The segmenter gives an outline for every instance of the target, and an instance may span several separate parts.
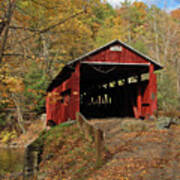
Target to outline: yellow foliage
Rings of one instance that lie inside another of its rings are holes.
[[[1,81],[6,85],[6,89],[7,89],[11,92],[17,93],[18,92],[22,92],[24,88],[24,87],[22,79],[20,79],[16,77],[6,77]]]
[[[6,131],[2,131],[0,134],[0,142],[5,143],[7,143],[13,139],[17,137],[17,134],[15,130],[11,131],[10,132],[5,130]]]
[[[0,94],[1,98],[0,99],[0,103],[5,104],[13,104],[12,94],[22,93],[24,89],[24,86],[23,79],[19,77],[14,75],[13,70],[14,72],[14,68],[11,68],[10,64],[6,63],[7,64],[3,64],[0,68]]]

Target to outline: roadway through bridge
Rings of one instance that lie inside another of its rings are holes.
[[[154,123],[152,121],[144,120],[139,120],[132,118],[117,118],[101,119],[97,118],[99,119],[90,119],[89,122],[96,127],[100,129],[104,132],[104,137],[106,145],[110,148],[111,147],[117,146],[125,140],[121,138],[123,134],[133,133],[137,133],[137,134],[141,133],[145,131],[149,131],[155,127]]]

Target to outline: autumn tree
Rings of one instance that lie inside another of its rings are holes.
[[[180,9],[176,9],[172,11],[171,10],[171,15],[174,19],[176,21],[180,22]]]
[[[1,44],[0,48],[1,76],[0,80],[2,85],[0,91],[1,95],[1,104],[5,104],[9,107],[14,105],[19,119],[23,120],[23,112],[27,110],[39,110],[38,105],[43,106],[40,99],[45,97],[45,91],[48,84],[56,74],[63,66],[66,62],[92,49],[93,45],[93,35],[92,28],[93,8],[103,6],[103,5],[99,0],[87,1],[77,0],[73,1],[69,0],[58,2],[60,0],[40,2],[36,0],[28,1],[30,0],[6,0],[0,2],[0,12],[1,16],[0,27],[0,36]],[[9,101],[4,102],[3,95]],[[17,87],[20,87],[21,92],[17,91]]]
[[[160,107],[164,108],[170,105],[176,107],[179,105],[177,100],[180,93],[180,48],[179,10],[175,10],[170,13],[160,9],[153,5],[149,6],[142,2],[136,2],[132,3],[127,0],[122,3],[119,7],[115,9],[109,4],[104,1],[98,0],[61,0],[46,1],[30,0],[2,0],[0,3],[0,83],[0,111],[7,109],[12,109],[14,110],[22,130],[23,131],[22,123],[25,112],[35,112],[39,114],[44,111],[45,92],[49,83],[63,67],[65,63],[105,43],[115,39],[119,39],[129,44],[135,48],[155,59],[164,65],[164,72],[158,74]],[[164,93],[164,86],[167,90],[168,94]],[[171,87],[167,84],[171,80]]]
[[[114,39],[119,39],[129,44],[140,51],[145,53],[160,63],[164,66],[164,70],[158,73],[159,97],[159,108],[166,110],[168,110],[170,106],[173,107],[178,108],[180,101],[179,96],[180,92],[179,79],[179,72],[180,68],[179,63],[180,56],[179,52],[179,39],[180,41],[179,35],[180,29],[178,19],[178,10],[175,10],[169,13],[159,8],[154,5],[148,6],[142,2],[136,2],[132,3],[126,0],[115,10],[115,14],[106,19],[104,23],[97,34],[96,43],[99,45],[105,44],[104,43]],[[171,86],[169,86],[169,81],[171,81]],[[166,90],[165,92],[164,87]]]

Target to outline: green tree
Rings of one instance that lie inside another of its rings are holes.
[[[45,112],[45,100],[46,90],[49,82],[48,79],[47,75],[44,72],[35,62],[32,62],[27,73],[24,78],[24,82],[25,88],[24,92],[25,102],[27,105],[27,107],[26,108],[36,112],[39,114]]]

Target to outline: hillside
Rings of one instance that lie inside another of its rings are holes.
[[[79,130],[76,124],[72,125],[60,125],[54,128],[53,128],[40,137],[45,137],[44,149],[42,156],[42,160],[40,164],[40,170],[38,175],[38,179],[55,179],[59,180],[60,179],[75,179],[79,180],[81,179],[85,179],[93,173],[96,169],[95,160],[96,162],[95,155],[95,148],[93,144],[85,139],[83,134]]]
[[[180,153],[179,149],[180,145],[180,125],[172,125],[170,129],[158,130],[153,127],[151,122],[150,124],[151,128],[145,130],[129,132],[119,131],[114,137],[111,137],[111,144],[107,139],[106,151],[104,154],[104,163],[102,167],[98,169],[95,165],[95,149],[94,144],[88,142],[80,132],[76,124],[69,126],[58,126],[50,130],[46,136],[44,151],[42,157],[42,161],[40,164],[40,169],[38,179],[70,179],[68,180],[84,179],[93,180],[91,179],[103,180],[114,179],[112,180],[126,179],[130,179],[134,180],[139,179],[147,180],[156,179],[173,179],[175,180],[180,178],[180,173],[178,170],[180,167]],[[115,132],[115,128],[117,130],[117,125],[111,128],[111,133]]]

